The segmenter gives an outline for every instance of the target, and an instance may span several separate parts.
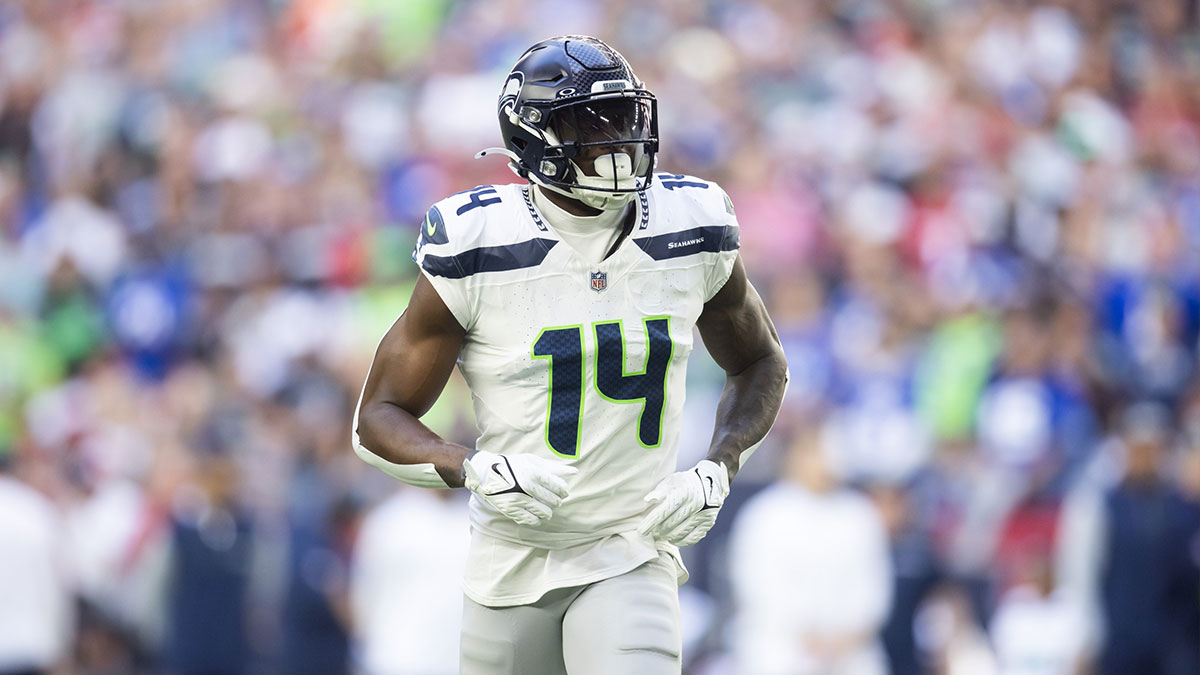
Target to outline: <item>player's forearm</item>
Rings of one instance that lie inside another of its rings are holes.
[[[468,453],[469,449],[441,438],[413,415],[399,406],[386,402],[364,402],[357,418],[357,431],[359,442],[363,447],[384,461],[397,465],[409,465],[432,464],[435,470],[448,487],[463,487],[462,464]]]
[[[763,439],[772,426],[781,406],[787,382],[787,365],[781,348],[777,347],[737,374],[728,375],[717,410],[715,429],[707,458],[721,463],[728,469],[731,480],[740,468],[743,453]]]

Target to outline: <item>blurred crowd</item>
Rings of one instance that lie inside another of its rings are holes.
[[[686,553],[693,579],[681,592],[688,673],[764,673],[1200,673],[1200,9],[1194,0],[475,0],[7,0],[0,12],[0,673],[454,673],[466,515],[462,494],[405,488],[361,464],[349,449],[351,414],[376,342],[405,305],[416,271],[409,257],[424,210],[451,191],[514,179],[500,161],[471,159],[498,138],[493,106],[505,73],[527,45],[554,34],[593,33],[622,51],[660,100],[661,168],[721,182],[736,203],[748,271],[774,316],[790,362],[791,388],[775,431],[740,475],[714,532]],[[698,351],[691,366],[684,465],[704,454],[722,373]],[[466,445],[474,439],[469,394],[457,376],[426,422]]]

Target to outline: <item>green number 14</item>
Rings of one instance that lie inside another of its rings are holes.
[[[641,403],[637,434],[638,442],[645,448],[659,447],[662,439],[662,422],[665,411],[667,375],[673,352],[673,343],[670,337],[668,316],[642,319],[648,344],[644,368],[637,372],[625,372],[626,353],[623,324],[619,321],[598,322],[592,325],[595,342],[594,385],[603,400],[615,403]],[[547,445],[556,453],[570,457],[577,456],[581,441],[583,403],[586,378],[584,355],[584,326],[576,325],[543,329],[530,350],[534,359],[548,359],[550,388],[545,436]]]

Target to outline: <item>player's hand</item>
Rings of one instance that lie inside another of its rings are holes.
[[[536,524],[551,517],[552,512],[567,495],[566,478],[578,471],[574,467],[529,454],[508,455],[477,451],[463,462],[464,486],[516,523],[527,526]]]
[[[718,463],[708,460],[702,460],[693,469],[675,473],[662,480],[658,485],[644,500],[654,505],[639,527],[638,532],[678,546],[689,546],[702,539],[715,522],[718,512],[729,492],[729,479],[727,470]]]

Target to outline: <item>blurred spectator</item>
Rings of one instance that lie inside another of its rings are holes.
[[[0,556],[0,647],[0,672],[9,675],[48,673],[65,664],[72,645],[73,621],[69,581],[66,570],[65,549],[61,520],[53,504],[11,473],[14,459],[11,448],[0,446],[0,538],[4,551]]]
[[[194,492],[183,494],[172,517],[168,579],[164,660],[169,672],[184,675],[236,675],[250,672],[252,661],[249,629],[251,560],[253,530],[247,514],[237,500],[238,474],[234,459],[224,449],[212,448],[196,457]]]
[[[953,585],[941,588],[923,610],[918,618],[918,638],[925,650],[931,654],[934,666],[930,671],[944,675],[995,675],[998,670],[994,654],[984,633],[979,626],[967,595]]]
[[[1000,672],[1006,675],[1077,675],[1086,671],[1086,649],[1087,619],[1083,607],[1068,594],[1056,589],[1052,566],[1046,552],[1028,552],[1016,586],[1007,591],[999,603],[992,621],[990,633]]]
[[[1197,637],[1189,633],[1198,610],[1197,587],[1198,570],[1194,550],[1200,526],[1199,507],[1163,476],[1172,439],[1166,410],[1156,404],[1140,403],[1125,410],[1121,417],[1119,444],[1123,466],[1116,482],[1091,499],[1081,495],[1068,513],[1063,541],[1074,548],[1095,552],[1069,567],[1084,583],[1093,583],[1094,603],[1101,617],[1098,627],[1102,640],[1096,656],[1097,673],[1140,673],[1173,675],[1196,671]]]
[[[281,427],[286,424],[287,442],[295,451],[294,468],[288,488],[287,586],[283,591],[282,635],[279,666],[285,673],[327,675],[351,672],[349,590],[351,557],[362,510],[339,460],[344,460],[340,434],[346,402],[333,376],[318,365],[307,363],[292,369],[289,383],[280,394],[281,409],[273,417]]]
[[[370,675],[448,675],[458,672],[460,627],[462,606],[460,587],[469,537],[465,524],[466,501],[454,493],[404,487],[367,514],[355,549],[351,577],[351,603],[354,619],[357,661],[362,671]]]
[[[881,631],[881,636],[887,655],[890,672],[896,675],[928,671],[927,655],[923,654],[916,638],[916,620],[919,612],[931,595],[935,592],[944,573],[927,523],[923,522],[916,496],[921,484],[914,482],[911,486],[905,487],[883,484],[872,486],[870,493],[884,523],[889,540],[893,574],[892,601],[887,620]]]
[[[795,673],[864,674],[888,672],[883,648],[876,637],[886,618],[891,598],[891,568],[884,525],[877,510],[866,497],[840,486],[829,465],[829,452],[817,430],[808,428],[795,437],[786,459],[783,481],[757,494],[739,513],[731,535],[730,554],[736,612],[732,644],[740,672],[749,675]]]
[[[1054,395],[1050,388],[1046,371],[1048,348],[1048,335],[1043,326],[1044,322],[1031,311],[1012,311],[1005,319],[1005,348],[1000,357],[995,376],[984,391],[978,412],[979,433],[982,449],[991,462],[1005,468],[1028,467],[1047,460],[1053,449],[1053,419]]]
[[[288,583],[283,611],[283,635],[280,666],[286,673],[335,675],[350,672],[349,606],[348,601],[350,547],[354,537],[357,507],[350,500],[342,500],[321,510],[323,520],[314,523],[294,518],[289,546]]]

